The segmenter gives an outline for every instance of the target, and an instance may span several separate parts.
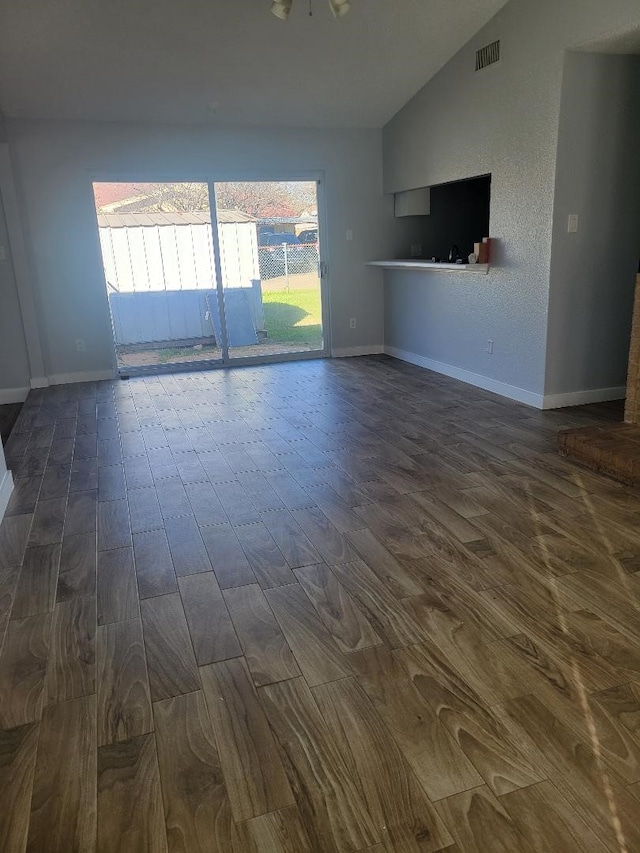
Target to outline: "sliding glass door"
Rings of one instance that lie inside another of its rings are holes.
[[[217,270],[208,187],[208,183],[93,183],[101,250],[118,367],[123,372],[145,368],[177,367],[193,362],[222,363],[223,321],[219,308]]]
[[[289,355],[322,354],[324,347],[319,247],[318,187],[316,181],[244,181],[240,182],[218,182],[214,184],[219,252],[228,338],[229,359],[252,358],[267,359]]]
[[[319,249],[318,184],[314,181],[243,182],[99,183],[93,184],[100,243],[118,366],[122,373],[145,372],[183,367],[223,365],[245,360],[252,362],[320,355],[325,352],[321,266]]]

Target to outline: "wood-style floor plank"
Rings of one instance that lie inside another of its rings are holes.
[[[0,730],[0,801],[2,805],[0,812],[0,849],[7,852],[24,850],[26,845],[30,815],[30,808],[38,738],[38,724],[32,723],[7,730]]]
[[[42,546],[61,542],[62,538],[66,506],[66,497],[59,497],[43,500],[39,499],[34,513],[28,542],[28,546]]]
[[[64,537],[93,532],[97,530],[97,494],[96,490],[72,492],[69,496],[66,511],[64,527]]]
[[[0,656],[0,729],[7,729],[39,720],[43,706],[46,672],[49,653],[51,629],[51,614],[41,614],[23,619],[10,621]]]
[[[262,514],[262,520],[291,568],[314,564],[322,562],[322,558],[316,549],[297,523],[291,513],[287,510],[279,510]]]
[[[350,665],[314,609],[301,586],[297,583],[287,586],[274,588],[265,592],[265,596],[300,667],[309,685],[316,685],[353,674]]]
[[[292,652],[261,589],[256,584],[225,590],[224,597],[237,633],[247,665],[256,686],[299,676],[300,670]]]
[[[549,851],[585,853],[605,853],[607,847],[598,839],[550,781],[543,781],[527,788],[511,792],[501,798],[501,802],[523,836],[528,841],[535,853],[549,853]]]
[[[98,816],[97,853],[140,853],[144,851],[166,853],[167,846],[154,734],[147,734],[128,740],[101,746],[97,752],[97,810]]]
[[[201,668],[202,683],[217,742],[224,778],[235,820],[241,821],[295,804],[293,797],[272,733],[243,659],[235,658]]]
[[[5,517],[0,526],[0,568],[6,568],[22,565],[24,553],[32,523],[33,513]]]
[[[252,853],[311,853],[314,849],[308,835],[297,807],[293,806],[254,818],[245,823],[252,846]]]
[[[329,565],[344,562],[350,562],[359,556],[345,536],[339,532],[319,508],[311,506],[303,509],[299,509],[292,512],[294,518],[323,559]]]
[[[340,533],[358,530],[366,527],[366,523],[354,511],[346,502],[342,500],[334,490],[328,485],[306,487],[306,491]]]
[[[296,577],[343,654],[383,642],[347,591],[328,567],[324,565],[302,567],[294,571]]]
[[[268,530],[262,522],[240,526],[235,531],[244,552],[258,582],[263,589],[284,585],[295,582],[295,578],[284,557]]]
[[[152,701],[156,701],[200,689],[198,670],[179,592],[142,600],[140,604]]]
[[[353,653],[349,657],[365,692],[384,721],[431,800],[437,800],[482,784],[483,780],[447,728],[443,725],[434,711],[412,684],[405,670],[398,664],[386,646],[376,646]]]
[[[151,487],[133,489],[127,492],[130,513],[131,529],[133,534],[154,530],[163,527],[164,521],[161,513],[155,488]]]
[[[298,807],[317,850],[335,853],[362,849],[379,841],[379,835],[367,810],[362,796],[349,772],[339,748],[328,729],[303,677],[266,686],[260,689],[261,700],[280,747],[286,757],[285,765]]]
[[[26,477],[14,480],[14,488],[5,512],[5,517],[27,514],[32,514],[35,508],[39,493],[42,481],[42,475],[38,475],[31,477]],[[5,446],[5,454],[7,457],[7,466],[11,469],[12,467],[10,458],[6,453],[7,448]],[[0,542],[2,541],[3,535],[0,528]]]
[[[48,703],[57,703],[95,693],[96,687],[96,600],[94,596],[87,598],[78,598],[57,604],[53,613],[50,655],[48,666],[46,691]]]
[[[97,577],[96,573],[97,563],[96,545],[97,539],[95,531],[71,536],[67,536],[65,527],[65,534],[62,545],[56,592],[56,601],[60,602],[79,597],[95,596]]]
[[[202,691],[193,693],[168,699],[155,703],[154,712],[159,763],[163,794],[168,848],[171,853],[207,853],[232,849],[232,839],[228,837],[226,814],[230,808],[214,736]]]
[[[234,531],[230,524],[220,524],[201,528],[201,534],[214,571],[219,584],[222,589],[255,583],[256,579],[251,567]]]
[[[139,614],[137,585],[133,559],[133,552],[131,547],[127,547],[99,553],[97,563],[97,616],[99,625],[136,618]]]
[[[395,648],[419,642],[425,638],[425,632],[409,611],[395,597],[384,583],[364,562],[359,560],[352,563],[336,565],[332,570],[340,582],[356,601],[360,608],[375,631],[390,647]]]
[[[138,589],[140,600],[177,591],[177,582],[173,563],[166,534],[164,528],[133,535],[133,548]]]
[[[436,808],[445,824],[449,829],[461,851],[465,853],[486,853],[490,850],[494,853],[533,853],[533,848],[523,836],[501,803],[487,787],[478,787],[445,799],[436,804]]]
[[[528,737],[542,754],[549,765],[549,777],[574,810],[606,846],[611,850],[640,848],[640,826],[637,820],[637,802],[632,795],[613,775],[607,772],[591,749],[567,727],[562,724],[553,713],[534,696],[526,696],[506,702],[504,707],[508,715]]]
[[[196,660],[199,666],[241,655],[242,650],[221,591],[212,571],[178,578],[178,583]]]
[[[153,727],[149,686],[142,629],[139,618],[99,626],[97,636],[97,736],[98,746],[127,740],[151,732]]]
[[[179,577],[204,572],[208,572],[213,569],[203,542],[199,528],[194,518],[190,517],[169,519],[164,523],[175,571]]]
[[[384,828],[383,835],[391,850],[416,851],[436,851],[447,845],[452,839],[381,719],[358,684],[352,678],[314,687],[312,692],[327,723],[352,776],[357,782],[375,826]]]
[[[94,853],[96,844],[97,817],[96,796],[97,751],[96,734],[96,696],[88,696],[46,707],[42,715],[34,779],[27,848],[29,852],[46,850],[52,853],[67,853],[72,850],[81,853]]]
[[[428,654],[423,646],[419,645],[395,651],[393,657],[403,665],[417,691],[436,713],[438,718],[456,740],[461,749],[492,790],[498,796],[520,788],[526,788],[541,780],[541,776],[518,748],[517,741],[490,708],[456,670],[448,666],[443,659]]]
[[[55,601],[62,545],[57,543],[33,547],[29,547],[25,550],[23,566],[15,593],[14,603],[11,615],[13,619],[26,617],[49,612],[53,609]]]
[[[98,550],[103,551],[126,547],[131,545],[131,532],[127,499],[120,499],[98,503]]]

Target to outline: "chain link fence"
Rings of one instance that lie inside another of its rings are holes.
[[[259,247],[258,251],[260,278],[264,280],[307,273],[317,272],[319,259],[317,243],[290,243],[284,242],[280,244]]]

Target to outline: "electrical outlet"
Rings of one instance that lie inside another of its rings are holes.
[[[356,318],[351,318],[349,322],[349,328],[352,329],[356,329],[357,325],[357,323]]]
[[[568,219],[567,233],[578,233],[578,218],[579,220],[578,214],[569,214]]]
[[[6,259],[6,250],[5,246],[0,246],[0,261],[5,261]]]
[[[86,351],[86,348],[84,339],[76,339],[76,349],[78,352],[82,352]]]
[[[422,244],[411,244],[411,258],[417,258],[421,257],[422,253]]]
[[[350,242],[353,241],[353,230],[350,228],[346,230],[346,240]]]
[[[487,345],[486,352],[490,355],[494,354],[493,353],[494,348],[494,344],[493,340],[489,340],[487,341]]]

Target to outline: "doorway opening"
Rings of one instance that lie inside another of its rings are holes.
[[[243,181],[208,184],[204,182],[139,183],[95,182],[93,186],[101,250],[118,367],[122,373],[153,372],[181,367],[221,366],[241,362],[256,362],[325,355],[327,350],[324,332],[318,208],[318,181]]]

